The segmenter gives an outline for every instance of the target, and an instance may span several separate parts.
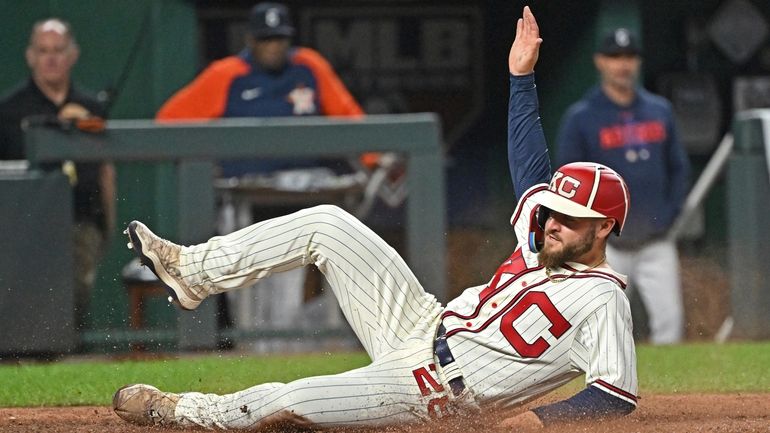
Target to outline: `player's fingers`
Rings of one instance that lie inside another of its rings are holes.
[[[529,19],[528,21],[526,13],[527,11],[527,7],[525,7],[521,17],[523,28],[523,32],[528,35],[530,30]]]
[[[528,32],[535,37],[539,37],[539,28],[535,18],[529,6],[525,6],[523,14],[523,18]]]
[[[539,29],[536,21],[529,7],[525,7],[525,10],[523,14],[523,17],[527,31],[532,37],[539,37]]]
[[[524,19],[520,18],[517,20],[516,27],[516,33],[515,38],[518,39],[522,36],[523,30],[523,20]]]

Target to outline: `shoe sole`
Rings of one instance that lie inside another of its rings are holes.
[[[192,311],[200,304],[200,300],[196,301],[183,288],[178,285],[173,277],[167,273],[161,263],[160,259],[151,251],[145,251],[144,247],[139,237],[136,233],[136,228],[139,224],[133,220],[129,225],[126,231],[131,245],[131,248],[140,260],[142,264],[146,266],[157,276],[169,295],[173,303],[185,310]],[[185,305],[180,299],[180,292],[183,298],[191,300],[189,305]]]
[[[152,424],[149,420],[146,422],[142,422],[141,417],[133,411],[127,411],[124,407],[126,401],[123,397],[123,392],[128,389],[137,386],[137,384],[129,384],[118,389],[114,394],[112,400],[112,408],[116,415],[125,421],[136,425],[151,426]]]
[[[140,426],[153,428],[160,427],[168,427],[175,426],[174,420],[170,423],[161,419],[157,420],[150,416],[146,416],[146,408],[141,408],[141,410],[127,410],[126,406],[132,399],[137,398],[138,394],[146,390],[160,394],[165,398],[170,393],[164,393],[158,389],[152,386],[143,384],[129,384],[118,389],[113,396],[112,401],[112,408],[116,415],[125,421]],[[124,396],[124,392],[133,388],[138,388],[132,391],[130,395]]]
[[[120,410],[122,405],[119,403],[123,403],[120,400],[120,394],[125,390],[132,387],[136,386],[138,384],[129,384],[123,386],[116,391],[113,396],[112,403],[113,410]]]

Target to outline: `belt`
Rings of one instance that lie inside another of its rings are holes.
[[[461,372],[455,362],[454,356],[452,354],[447,343],[446,330],[442,323],[438,329],[438,333],[434,343],[434,353],[448,380],[449,385],[453,395],[458,396],[465,390],[466,386]]]

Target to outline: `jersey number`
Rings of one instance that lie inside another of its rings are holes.
[[[528,343],[514,327],[513,323],[533,305],[537,306],[546,318],[550,321],[551,325],[548,330],[556,338],[561,337],[565,332],[571,328],[571,325],[566,319],[557,309],[545,293],[541,292],[529,292],[509,311],[502,317],[501,324],[501,331],[507,340],[522,357],[527,358],[536,358],[543,354],[551,345],[541,336],[537,338],[533,343]]]
[[[429,396],[434,392],[439,393],[443,392],[444,388],[424,367],[420,367],[412,372],[420,390],[421,396]],[[434,419],[440,418],[446,414],[449,397],[445,395],[429,399],[427,407],[429,416]],[[436,366],[432,362],[428,367],[431,371],[436,372]]]

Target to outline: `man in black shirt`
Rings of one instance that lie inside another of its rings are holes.
[[[79,49],[68,23],[56,18],[52,18],[34,23],[25,56],[31,72],[30,77],[0,100],[0,160],[26,159],[22,128],[25,123],[44,120],[64,121],[104,116],[104,109],[96,99],[78,90],[73,84],[70,76],[72,68],[78,59]],[[68,176],[73,186],[75,233],[75,320],[78,327],[82,326],[95,276],[96,267],[104,249],[105,243],[114,226],[115,200],[115,171],[111,163],[77,163],[66,162],[60,167]],[[59,164],[43,166],[47,170],[59,169]]]

